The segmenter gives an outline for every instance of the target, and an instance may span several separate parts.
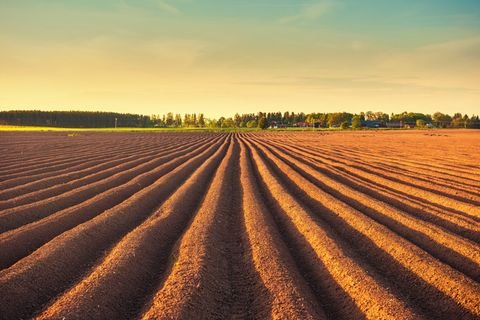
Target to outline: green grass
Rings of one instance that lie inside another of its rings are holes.
[[[77,132],[233,132],[256,131],[261,129],[255,128],[141,128],[131,127],[109,128],[64,128],[58,127],[36,126],[20,126],[4,125],[0,125],[0,131],[42,131]]]
[[[109,128],[66,128],[58,127],[36,126],[22,126],[0,125],[0,131],[50,131],[73,132],[240,132],[263,131],[258,128],[196,128],[194,127],[190,128],[186,127],[174,128],[141,128],[131,127]],[[288,128],[268,129],[264,131],[340,131],[338,128],[323,128],[288,127]]]
[[[239,132],[262,131],[261,129],[257,128],[187,128],[183,127],[179,128],[141,128],[131,127],[109,128],[68,128],[39,126],[24,126],[0,125],[0,132],[5,131],[48,131],[71,132]],[[415,129],[395,128],[375,128],[349,129],[343,130],[338,128],[334,128],[288,127],[289,128],[268,129],[265,131],[300,131],[304,132],[321,131],[370,131],[399,130],[413,130]],[[422,128],[424,129],[414,128],[418,130],[431,130],[433,129]]]

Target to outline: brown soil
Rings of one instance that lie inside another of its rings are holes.
[[[99,319],[260,319],[479,319],[480,314],[480,135],[477,131],[457,130],[413,131],[212,133],[87,133],[73,137],[61,132],[47,133],[0,133],[0,319]]]

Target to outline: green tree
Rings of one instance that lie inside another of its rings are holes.
[[[257,121],[253,120],[251,120],[247,122],[247,128],[253,128],[257,127]]]
[[[200,113],[198,117],[198,125],[201,127],[205,127],[205,121],[203,113]]]
[[[174,122],[173,113],[169,112],[168,111],[166,118],[166,124],[168,127],[172,126]]]
[[[224,120],[222,127],[225,128],[233,128],[235,126],[234,121],[232,118],[228,118]]]
[[[175,117],[174,126],[176,127],[180,127],[182,125],[182,121],[181,116],[180,114],[176,114]]]
[[[258,127],[262,129],[266,129],[268,128],[268,124],[266,119],[265,117],[261,117],[259,120],[258,125]]]
[[[183,121],[183,125],[186,127],[189,127],[190,125],[190,114],[185,114],[184,117]]]
[[[305,122],[309,124],[309,126],[312,126],[313,128],[315,121],[315,119],[313,114],[308,114],[305,120]]]
[[[352,129],[357,129],[362,127],[362,124],[360,116],[356,115],[352,118]]]
[[[451,126],[455,128],[464,127],[464,122],[463,117],[461,113],[455,113],[453,117],[452,118],[451,122]]]
[[[223,116],[219,118],[217,122],[217,127],[222,128],[223,128],[223,124],[225,120],[225,116],[224,118]]]
[[[216,128],[217,126],[217,120],[215,119],[207,119],[209,118],[205,119],[205,126],[208,128]]]
[[[234,119],[235,127],[240,127],[240,125],[242,121],[242,120],[241,116],[237,113],[234,115]]]
[[[443,128],[444,128],[450,125],[452,120],[451,116],[444,114],[440,112],[435,112],[432,117],[433,123],[436,127]]]
[[[463,118],[463,124],[464,128],[470,127],[469,126],[470,120],[467,114],[465,114]]]
[[[348,129],[348,123],[349,122],[345,121],[341,123],[340,128],[341,129],[343,130]]]
[[[336,127],[340,125],[341,125],[342,122],[347,122],[347,123],[351,121],[353,117],[353,114],[343,112],[341,113],[329,113],[327,117],[329,127]]]
[[[416,127],[420,128],[424,128],[426,124],[426,122],[422,119],[417,119],[416,122]]]

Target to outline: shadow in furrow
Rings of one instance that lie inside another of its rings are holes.
[[[196,170],[146,221],[123,238],[102,260],[87,277],[83,279],[67,293],[59,298],[42,314],[41,318],[61,317],[63,315],[77,315],[81,317],[95,318],[104,317],[112,319],[128,319],[135,318],[140,312],[147,299],[154,293],[167,268],[170,254],[177,240],[188,227],[192,218],[199,207],[204,197],[203,190],[207,189],[211,183],[214,172],[225,155],[228,148],[227,144],[220,148],[217,152]],[[85,292],[90,293],[86,297]]]
[[[390,158],[385,159],[381,159],[381,162],[378,162],[378,155],[373,156],[369,153],[359,153],[357,149],[354,156],[348,150],[342,149],[342,153],[348,151],[347,158],[362,167],[367,166],[378,170],[382,170],[386,167],[391,168],[390,173],[404,176],[410,179],[417,179],[420,181],[427,183],[432,183],[432,180],[429,180],[428,177],[433,177],[438,184],[438,186],[446,187],[471,194],[478,197],[478,192],[474,192],[472,193],[467,190],[461,188],[461,185],[457,187],[453,187],[449,182],[448,177],[442,177],[446,175],[453,177],[445,172],[439,173],[443,176],[438,176],[438,172],[427,172],[423,169],[420,169],[420,172],[414,170],[416,169],[408,165],[404,167],[398,166],[399,164]],[[473,187],[477,185],[471,185],[466,182],[468,178],[464,178],[463,184]],[[361,154],[362,161],[358,160]]]
[[[293,163],[284,158],[274,150],[268,148],[272,153],[288,165],[303,177],[327,193],[340,200],[381,224],[386,226],[396,233],[414,243],[433,256],[437,257],[441,261],[462,272],[476,281],[480,281],[480,271],[477,264],[459,253],[433,240],[427,235],[412,229],[385,215],[378,211],[368,207],[356,200],[351,198],[344,194],[330,187],[313,177]]]
[[[229,277],[231,285],[231,293],[228,301],[231,306],[229,319],[251,319],[268,318],[271,307],[271,302],[269,298],[266,294],[261,294],[267,291],[253,265],[253,255],[248,238],[243,212],[242,197],[242,190],[240,181],[239,158],[239,149],[238,140],[236,140],[235,147],[235,153],[236,159],[234,169],[234,174],[232,184],[232,206],[231,213],[228,218],[226,228],[227,232],[226,237]]]
[[[158,180],[153,184],[135,195],[128,200],[81,225],[57,237],[35,252],[17,263],[11,267],[0,272],[0,286],[2,290],[0,297],[0,318],[6,319],[30,317],[41,309],[55,297],[91,271],[91,267],[95,265],[103,254],[105,250],[109,250],[116,242],[142,222],[190,176],[198,166],[211,156],[221,143],[217,143],[199,155],[189,160]],[[18,286],[19,282],[30,283],[30,287],[26,286]]]
[[[413,217],[428,222],[433,223],[461,236],[477,243],[480,243],[480,234],[473,230],[462,227],[462,226],[409,205],[408,202],[416,202],[410,198],[403,197],[398,193],[396,194],[391,191],[384,191],[385,193],[399,197],[407,201],[401,201],[391,196],[386,195],[374,190],[373,184],[363,185],[364,180],[362,180],[351,175],[348,177],[332,171],[337,169],[329,170],[320,166],[312,161],[300,157],[290,152],[291,151],[281,150],[296,160],[304,164],[334,180],[339,182],[363,193],[375,199],[377,199],[407,213]],[[420,205],[424,206],[427,204],[423,203]],[[273,149],[269,148],[269,150],[274,151]],[[317,184],[320,189],[322,187]],[[381,188],[377,186],[376,188]]]
[[[154,159],[175,149],[175,143],[157,147],[147,151],[136,151],[141,152],[141,156],[127,153],[122,153],[122,155],[109,158],[107,156],[108,161],[95,161],[91,163],[84,169],[78,170],[71,168],[68,172],[61,174],[56,174],[52,177],[48,177],[27,183],[18,183],[16,187],[0,192],[0,210],[34,202],[60,194],[72,189],[78,188],[110,176],[116,173],[130,169]]]
[[[210,145],[214,144],[217,140],[215,139],[203,145],[199,144],[171,154],[165,155],[133,168],[104,179],[61,194],[53,197],[36,202],[16,207],[6,210],[0,212],[0,233],[14,229],[42,219],[62,210],[70,208],[74,206],[82,206],[86,203],[92,204],[92,199],[103,193],[112,194],[112,189],[117,188],[123,188],[127,186],[131,186],[133,182],[138,183],[138,187],[147,186],[154,182],[158,177],[154,173],[166,174],[190,157],[204,150]]]
[[[314,156],[312,157],[307,155],[308,158],[315,162],[319,162],[323,164],[328,166],[333,167],[337,170],[342,172],[346,175],[352,176],[363,181],[366,183],[381,187],[394,193],[410,198],[415,201],[421,202],[444,211],[455,214],[459,216],[474,220],[475,221],[480,222],[480,218],[476,217],[475,216],[453,208],[447,207],[436,202],[429,201],[428,199],[418,197],[409,193],[405,193],[404,191],[398,190],[392,187],[384,185],[371,179],[357,174],[348,169],[348,165],[343,164],[339,165],[332,165],[318,158],[318,156]],[[296,149],[303,153],[306,151],[298,147],[291,146],[292,149]],[[338,160],[332,159],[329,161],[338,162]],[[386,179],[390,181],[392,179]]]
[[[328,318],[335,319],[366,319],[365,315],[356,305],[354,301],[336,281],[322,262],[317,257],[315,251],[304,235],[300,233],[288,216],[279,206],[274,198],[270,193],[268,187],[262,179],[258,170],[256,163],[251,159],[256,184],[259,186],[260,196],[264,198],[266,206],[271,213],[276,226],[296,264],[296,266],[305,280],[305,281],[315,295],[318,302]],[[247,150],[250,158],[250,149],[248,146]]]
[[[414,188],[418,188],[419,186],[412,182],[406,181],[404,179],[400,179],[392,177],[392,176],[380,173],[376,170],[372,170],[367,167],[354,164],[355,165],[350,165],[350,167],[367,172],[368,173],[376,175],[382,178],[406,185]],[[427,187],[422,185],[422,189],[431,193],[434,194],[453,199],[460,202],[471,205],[480,205],[480,202],[467,198],[450,193],[447,193],[443,191],[432,188]]]
[[[242,212],[239,179],[239,146],[234,138],[234,142],[225,159],[219,167],[202,203],[193,220],[177,243],[170,256],[168,268],[158,286],[158,290],[145,305],[141,316],[148,319],[167,318],[175,318],[190,319],[194,318],[245,319],[263,318],[256,306],[268,307],[269,302],[254,290],[261,290],[262,284],[253,269],[251,249],[246,241],[245,228]]]
[[[334,212],[315,200],[308,195],[298,186],[289,179],[285,175],[269,158],[264,155],[262,150],[259,150],[265,160],[273,173],[279,178],[292,195],[293,195],[308,208],[310,212],[315,213],[315,218],[325,222],[353,248],[358,253],[358,257],[362,262],[363,265],[369,265],[378,271],[391,286],[392,292],[401,297],[411,306],[429,317],[456,319],[460,318],[465,319],[475,319],[476,317],[468,310],[461,306],[452,299],[420,278],[420,277],[404,267],[391,256],[380,248],[370,239],[351,226]]]
[[[360,176],[357,174],[350,171],[346,168],[342,167],[336,167],[337,170],[344,172],[344,174],[353,176],[375,186],[383,188],[395,194],[412,199],[412,200],[417,202],[424,203],[440,210],[454,214],[460,217],[470,219],[476,222],[480,222],[480,218],[469,214],[462,211],[447,207],[435,202],[430,201],[427,199],[399,190],[393,188],[374,181],[368,178]]]

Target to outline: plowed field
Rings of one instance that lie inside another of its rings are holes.
[[[267,319],[480,319],[480,132],[459,130],[423,131],[204,133],[84,133],[76,137],[63,133],[0,133],[0,319],[38,318],[43,319]]]

